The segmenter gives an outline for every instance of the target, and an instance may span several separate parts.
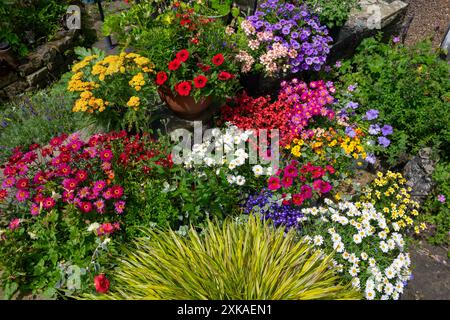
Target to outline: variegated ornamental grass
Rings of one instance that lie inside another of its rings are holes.
[[[83,296],[89,299],[226,299],[265,299],[269,300],[335,299],[357,299],[361,297],[359,293],[353,289],[349,283],[343,283],[330,263],[332,256],[326,256],[320,251],[312,249],[307,243],[298,239],[294,230],[286,232],[283,228],[276,229],[256,217],[250,216],[248,222],[238,222],[228,219],[221,224],[210,222],[202,234],[192,228],[185,237],[173,231],[149,230],[146,238],[140,238],[133,247],[127,249],[121,259],[111,281],[110,293],[104,294]]]

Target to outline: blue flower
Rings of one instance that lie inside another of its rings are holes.
[[[388,147],[390,144],[390,140],[387,138],[383,136],[379,136],[381,137],[378,137],[378,143],[384,147]]]
[[[375,109],[371,109],[366,112],[366,119],[369,120],[373,120],[378,118],[379,112],[379,111]]]
[[[370,125],[368,130],[369,134],[374,135],[378,135],[380,131],[380,126],[377,124],[373,124],[371,125]]]
[[[387,135],[391,135],[393,132],[393,127],[390,125],[384,125],[381,129],[382,135],[387,136]]]

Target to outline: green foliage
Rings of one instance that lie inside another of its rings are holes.
[[[393,143],[388,150],[389,162],[393,166],[399,157],[406,152],[413,153],[426,146],[432,146],[439,150],[443,157],[447,157],[450,153],[450,115],[449,111],[450,101],[450,84],[448,80],[449,66],[445,61],[440,60],[437,53],[433,52],[429,41],[422,42],[413,47],[409,48],[403,45],[387,44],[381,42],[379,37],[370,38],[363,41],[356,54],[351,60],[345,62],[339,71],[341,84],[345,87],[357,83],[358,87],[354,93],[355,99],[359,101],[364,111],[373,108],[380,110],[380,118],[394,127]]]
[[[9,299],[19,288],[22,293],[32,292],[33,294],[42,293],[49,298],[54,298],[57,294],[57,289],[63,288],[70,294],[83,291],[92,286],[94,273],[98,271],[100,264],[106,265],[107,252],[115,247],[111,244],[107,247],[95,233],[87,230],[88,222],[80,219],[78,211],[71,209],[64,212],[54,210],[41,219],[35,220],[24,216],[21,223],[23,227],[13,231],[9,230],[0,230],[3,238],[0,247],[0,267],[2,284],[5,288],[5,298]]]
[[[33,94],[27,94],[19,98],[0,107],[0,121],[1,125],[0,132],[0,160],[2,161],[10,155],[10,151],[13,147],[20,146],[26,147],[34,143],[45,144],[53,137],[63,132],[73,132],[85,126],[80,116],[72,114],[71,109],[75,99],[74,94],[66,91],[67,81],[71,74],[65,74],[60,81],[56,83],[51,87]]]
[[[340,27],[344,25],[348,18],[351,9],[358,7],[358,0],[305,0],[300,2],[304,2],[308,4],[318,15],[321,22],[326,25],[330,28]]]
[[[360,297],[348,284],[343,284],[337,276],[330,264],[331,255],[324,257],[322,253],[314,250],[304,242],[296,240],[295,231],[286,232],[282,229],[274,229],[265,222],[256,217],[250,217],[248,223],[237,223],[230,219],[224,221],[222,225],[210,222],[201,234],[192,227],[185,238],[174,231],[151,230],[147,232],[147,237],[139,239],[134,246],[126,251],[114,274],[110,293],[105,295],[89,295],[84,297],[91,299],[218,299],[262,299],[266,300],[291,299],[299,300],[310,299],[356,299]]]
[[[0,34],[0,41],[8,41],[14,50],[20,55],[26,55],[28,50],[51,38],[54,33],[60,28],[60,20],[64,14],[70,1],[44,0],[0,0],[0,24],[2,32]]]
[[[450,162],[442,162],[437,165],[433,175],[433,179],[436,183],[437,187],[435,191],[425,203],[423,206],[423,210],[425,214],[421,216],[424,221],[433,225],[432,234],[428,239],[429,242],[436,245],[450,245],[450,233],[449,235],[450,227]],[[443,203],[438,200],[438,195],[442,195],[446,198]]]

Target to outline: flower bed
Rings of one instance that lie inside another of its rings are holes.
[[[176,2],[158,12],[146,0],[115,20],[133,24],[132,15],[139,17],[139,28],[130,33],[122,32],[118,37],[137,51],[105,56],[101,51],[83,51],[79,62],[74,65],[67,84],[73,114],[87,120],[99,133],[91,133],[84,139],[78,134],[59,134],[44,144],[15,147],[1,169],[2,177],[0,193],[0,263],[3,287],[8,298],[19,290],[59,297],[66,295],[88,298],[278,298],[338,298],[399,299],[411,275],[411,259],[408,252],[411,235],[424,231],[426,226],[421,220],[420,208],[401,173],[379,167],[396,142],[397,127],[378,105],[359,98],[366,87],[336,76],[350,66],[326,65],[330,40],[327,29],[306,5],[288,4],[269,0],[262,3],[255,14],[244,19],[238,17],[228,26],[221,20],[205,16],[206,8],[199,4]],[[217,127],[200,135],[182,129],[166,136],[152,127],[153,111],[159,96],[169,104],[168,97],[192,105],[211,98],[223,104],[214,119]],[[297,75],[289,80],[278,79],[280,89],[271,96],[251,97],[237,86],[239,78],[247,72],[263,72],[280,78],[289,73]],[[357,171],[365,169],[374,173],[373,179],[359,188],[355,182]],[[189,274],[183,288],[172,280],[182,271]],[[309,268],[307,273],[296,273],[297,262]],[[315,74],[314,80],[306,79],[303,70]],[[308,282],[307,290],[299,290],[298,282]],[[262,281],[246,281],[263,274]],[[282,275],[278,267],[293,271]],[[443,204],[446,200],[444,194],[437,199]],[[188,263],[189,271],[179,268]],[[274,57],[279,50],[287,54]]]

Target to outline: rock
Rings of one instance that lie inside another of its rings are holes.
[[[49,75],[49,71],[46,66],[27,76],[26,79],[30,87],[42,87],[46,85]]]
[[[419,151],[418,155],[412,158],[405,166],[403,173],[404,178],[407,180],[407,186],[412,187],[411,195],[414,200],[422,203],[428,196],[432,191],[435,185],[432,179],[432,174],[434,170],[436,162],[431,159],[432,152],[432,148],[424,148]]]
[[[4,75],[0,75],[0,88],[1,88],[5,87],[18,79],[18,75],[13,72],[10,72]]]
[[[4,90],[9,98],[11,99],[15,96],[21,93],[28,87],[28,83],[24,81],[18,81],[4,88]]]

